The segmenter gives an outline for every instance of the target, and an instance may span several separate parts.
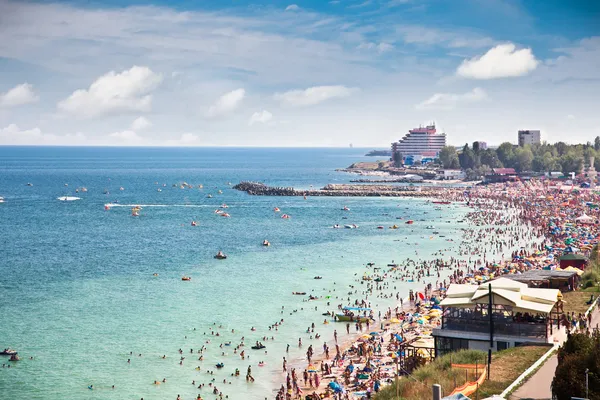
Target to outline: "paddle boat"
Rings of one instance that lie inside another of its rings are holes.
[[[405,223],[410,225],[414,223],[414,221],[413,220],[409,220],[405,222]]]
[[[289,215],[285,214],[284,214],[280,217],[283,219],[289,219],[290,217]]]
[[[195,221],[191,221],[191,226],[195,226],[193,227],[197,226],[197,222]]]
[[[268,246],[266,247],[270,246],[270,242],[265,239],[262,244],[264,246]]]
[[[344,211],[350,211],[350,209],[346,206],[345,206],[341,209]]]
[[[188,276],[183,276],[182,279],[182,281],[191,281],[192,278]]]
[[[377,226],[377,229],[384,229],[384,226]]]
[[[227,257],[222,251],[218,251],[218,253],[213,257],[216,259],[218,259],[222,260],[227,258]]]
[[[17,351],[10,348],[6,348],[2,351],[0,351],[0,355],[10,356],[18,354],[17,353]]]
[[[276,207],[272,210],[275,212],[280,212],[280,209],[277,207]]]

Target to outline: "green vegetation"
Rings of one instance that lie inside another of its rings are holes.
[[[562,293],[563,297],[564,305],[564,312],[569,313],[574,312],[576,316],[580,313],[584,314],[591,305],[585,303],[590,300],[590,297],[594,294],[586,291],[577,290],[579,291],[575,291],[567,292]]]
[[[398,388],[393,384],[385,388],[376,396],[374,400],[399,400],[396,396],[396,389],[400,394],[400,399],[407,400],[431,400],[431,386],[436,383],[442,385],[443,395],[449,395],[455,387],[463,385],[466,381],[468,375],[468,381],[475,381],[477,378],[475,370],[451,369],[451,363],[460,364],[478,364],[483,367],[486,363],[487,353],[474,350],[462,350],[437,358],[431,363],[419,368],[409,377],[403,377],[398,380]],[[521,374],[550,349],[545,346],[526,346],[500,351],[493,354],[490,381],[486,380],[479,390],[479,399],[495,394],[499,394],[507,387]],[[481,375],[481,369],[477,372]]]
[[[466,143],[459,153],[453,146],[444,147],[439,153],[439,160],[444,168],[460,168],[464,169],[468,178],[474,179],[489,173],[492,168],[513,168],[518,172],[537,172],[542,173],[556,171],[560,171],[565,175],[571,172],[579,173],[585,165],[589,165],[591,157],[595,157],[594,167],[600,171],[600,137],[596,137],[594,144],[590,142],[586,144],[569,145],[563,142],[552,144],[543,143],[538,145],[519,147],[507,142],[503,143],[496,149],[480,149],[479,142],[474,142],[471,147]]]
[[[600,334],[597,332],[589,336],[582,334],[578,334],[570,335],[568,339],[558,352],[558,364],[552,384],[552,391],[557,400],[570,400],[572,396],[593,399],[600,399]],[[589,370],[588,379],[589,389],[589,393],[586,394],[586,369]]]

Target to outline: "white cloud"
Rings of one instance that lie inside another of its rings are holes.
[[[0,107],[12,107],[36,102],[40,99],[33,90],[33,85],[26,83],[18,85],[4,93],[0,93]]]
[[[384,42],[380,42],[379,44],[372,42],[365,42],[367,43],[362,43],[356,47],[360,49],[374,50],[380,53],[383,53],[391,50],[395,47],[394,46],[388,43]]]
[[[300,10],[300,7],[296,4],[290,4],[292,5],[288,5],[285,9],[285,11],[296,11]]]
[[[148,112],[151,107],[152,97],[150,93],[162,82],[162,76],[153,72],[150,68],[142,66],[134,66],[130,69],[119,73],[111,71],[95,80],[87,90],[81,89],[74,92],[66,99],[58,103],[58,108],[63,111],[84,117],[93,117],[108,114],[137,111]]]
[[[125,131],[120,131],[112,133],[108,135],[109,137],[121,140],[127,142],[134,142],[134,141],[138,142],[142,140],[142,137],[141,137],[135,132],[131,130],[123,130]]]
[[[142,116],[140,116],[133,121],[131,125],[131,130],[136,131],[140,131],[148,128],[152,126],[152,123],[146,118]]]
[[[570,114],[568,116],[567,114],[567,119],[572,120],[574,120],[576,117],[574,115]]]
[[[467,78],[478,79],[489,79],[509,77],[515,77],[525,75],[532,71],[538,66],[539,62],[535,57],[529,48],[517,50],[515,45],[510,43],[495,46],[483,55],[468,60],[464,60],[457,70],[457,75]]]
[[[87,137],[81,133],[62,135],[58,135],[43,133],[41,129],[37,127],[30,129],[21,129],[17,124],[11,124],[4,128],[0,128],[0,144],[5,145],[77,145],[86,144]]]
[[[266,123],[272,120],[273,114],[266,110],[261,110],[263,111],[253,113],[249,120],[248,125],[252,125],[255,123]]]
[[[242,87],[222,95],[208,110],[207,116],[212,117],[216,117],[225,115],[230,113],[236,109],[240,105],[243,100],[245,96],[245,91]]]
[[[488,99],[486,92],[480,88],[475,88],[471,91],[463,94],[443,93],[436,93],[428,99],[423,102],[416,105],[415,108],[421,110],[435,109],[442,110],[448,110],[456,108],[458,106],[463,104],[480,102]]]
[[[478,33],[467,30],[444,30],[428,26],[418,25],[403,25],[395,27],[395,31],[405,43],[414,45],[433,46],[441,46],[454,49],[459,48],[478,48],[492,46],[495,42],[490,37],[484,36]]]
[[[333,98],[343,98],[349,96],[359,90],[356,88],[350,88],[340,85],[334,86],[321,86],[311,87],[304,90],[293,90],[282,93],[275,93],[274,98],[286,105],[293,106],[307,106],[314,105]]]

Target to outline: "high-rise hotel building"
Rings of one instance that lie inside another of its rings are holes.
[[[430,158],[432,159],[438,157],[440,151],[446,144],[446,137],[445,133],[437,133],[435,125],[428,125],[430,126],[415,128],[408,131],[410,132],[400,140],[391,144],[392,158],[396,166],[400,166],[404,164],[412,164],[412,162]]]

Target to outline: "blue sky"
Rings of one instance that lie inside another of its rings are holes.
[[[0,0],[0,144],[227,146],[347,146],[384,147],[413,127],[434,120],[447,134],[451,145],[480,140],[494,144],[516,140],[517,129],[542,129],[543,140],[585,142],[600,134],[600,119],[598,115],[600,80],[600,2],[584,1],[423,0],[303,1],[120,1],[116,0],[47,2]]]

